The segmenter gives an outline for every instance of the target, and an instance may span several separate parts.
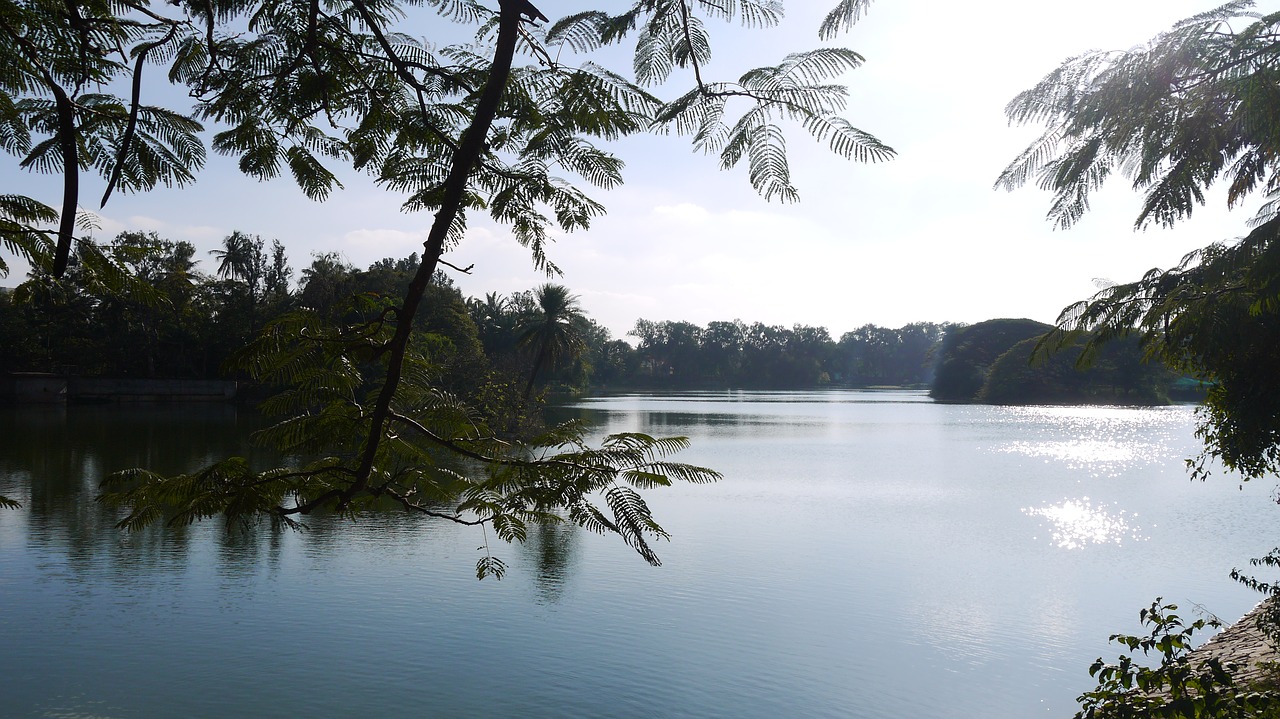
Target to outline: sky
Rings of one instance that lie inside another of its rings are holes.
[[[1243,234],[1256,203],[1228,212],[1221,191],[1175,229],[1133,230],[1141,198],[1119,177],[1098,194],[1087,217],[1068,230],[1055,230],[1045,216],[1051,197],[1033,186],[1010,192],[992,188],[1001,170],[1040,132],[1038,127],[1009,127],[1002,111],[1006,103],[1067,58],[1092,49],[1124,49],[1143,42],[1180,19],[1215,7],[1213,0],[1075,0],[1069,4],[1012,0],[877,0],[851,32],[828,44],[817,40],[817,25],[835,0],[791,1],[783,25],[763,31],[712,25],[715,54],[708,75],[733,79],[751,67],[777,63],[786,53],[831,44],[851,47],[867,62],[844,77],[852,98],[844,117],[898,150],[895,160],[861,165],[832,155],[797,127],[788,128],[788,149],[800,203],[765,202],[750,187],[745,166],[721,172],[717,158],[698,154],[679,136],[630,138],[613,146],[627,165],[621,188],[590,193],[609,209],[589,230],[557,235],[548,252],[588,314],[623,339],[637,319],[689,321],[701,325],[718,320],[825,326],[834,337],[868,323],[894,328],[913,321],[975,322],[998,317],[1026,317],[1051,323],[1064,306],[1093,294],[1099,280],[1124,281],[1175,263],[1189,250]],[[99,215],[100,239],[124,230],[150,231],[196,244],[206,272],[214,271],[210,250],[235,229],[285,243],[295,271],[309,264],[311,253],[336,252],[356,267],[420,250],[432,216],[401,212],[401,198],[360,176],[344,175],[345,188],[323,203],[308,201],[287,177],[263,184],[239,174],[233,161],[213,155],[193,187],[115,196]],[[456,266],[475,268],[453,279],[467,295],[526,290],[548,280],[503,227],[473,216],[465,241],[445,258]],[[0,184],[58,207],[60,181],[26,173],[10,162],[0,167]],[[540,0],[537,7],[553,18],[584,8],[580,0]],[[83,198],[99,198],[104,183],[97,177],[82,179]],[[25,271],[18,266],[2,285],[20,282]]]

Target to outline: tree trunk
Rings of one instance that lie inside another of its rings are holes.
[[[400,382],[414,317],[442,255],[447,234],[460,209],[470,173],[485,150],[485,140],[502,98],[513,61],[521,17],[519,0],[500,0],[500,15],[498,37],[491,69],[471,125],[463,134],[443,189],[443,198],[424,246],[423,259],[407,291],[396,318],[396,332],[387,345],[388,362],[387,375],[372,412],[368,433],[354,481],[341,495],[339,503],[340,510],[368,486],[378,448],[383,438],[385,424],[390,415],[390,405]]]

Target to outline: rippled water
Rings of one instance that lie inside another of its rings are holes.
[[[471,570],[484,538],[476,531],[396,514],[366,517],[353,525],[318,520],[307,533],[228,535],[216,524],[122,535],[90,497],[102,472],[145,463],[172,471],[240,450],[256,419],[224,407],[0,410],[0,492],[23,502],[23,510],[0,513],[0,717],[264,716],[969,717],[1070,716],[1094,657],[1118,653],[1105,642],[1111,632],[1137,630],[1137,611],[1158,596],[1234,619],[1256,600],[1225,574],[1278,544],[1270,485],[1187,481],[1181,460],[1196,451],[1190,408],[1005,408],[934,404],[915,392],[728,393],[592,398],[558,410],[607,431],[689,435],[695,444],[681,458],[724,471],[723,483],[651,492],[651,503],[674,540],[658,548],[665,566],[651,569],[617,540],[562,528],[542,528],[524,546],[499,548],[513,569],[503,582],[476,582]]]

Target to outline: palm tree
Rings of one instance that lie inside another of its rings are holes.
[[[237,230],[223,239],[223,248],[210,251],[219,261],[217,276],[227,278],[238,279],[247,286],[250,299],[254,300],[265,269],[264,241],[259,237],[252,237]]]
[[[536,289],[534,295],[538,308],[535,313],[523,321],[518,329],[517,341],[519,345],[531,347],[536,354],[524,395],[526,402],[530,396],[537,377],[544,364],[553,369],[566,359],[575,359],[585,351],[585,343],[575,321],[584,318],[577,296],[571,294],[568,288],[562,285],[546,283]]]

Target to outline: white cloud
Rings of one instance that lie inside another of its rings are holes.
[[[369,264],[385,257],[404,257],[416,252],[421,256],[423,242],[426,237],[426,232],[410,232],[402,230],[380,228],[376,229],[362,228],[345,232],[341,237],[340,244],[342,251],[355,257],[370,258],[367,262],[362,261],[358,264]]]
[[[214,245],[231,232],[217,226],[184,224],[146,215],[133,214],[119,220],[107,215],[98,215],[98,230],[94,234],[103,239],[109,239],[124,231],[155,232],[166,239],[187,241],[197,245]]]

